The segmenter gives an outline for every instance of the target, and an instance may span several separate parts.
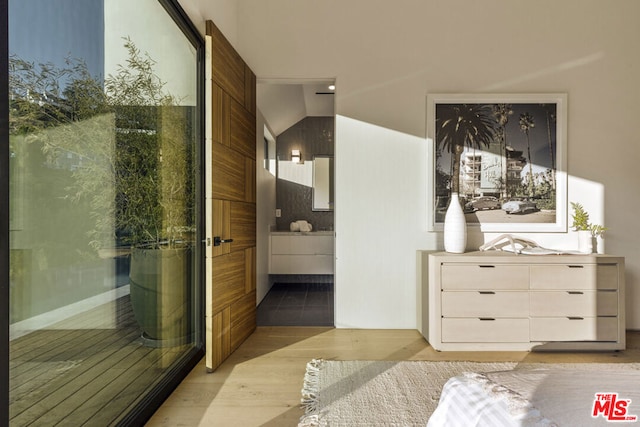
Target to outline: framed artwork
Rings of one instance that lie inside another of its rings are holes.
[[[427,136],[433,167],[428,178],[431,208],[427,210],[429,231],[442,230],[446,211],[453,191],[458,193],[468,226],[477,226],[485,232],[567,232],[566,124],[567,116],[567,94],[428,94],[427,99]]]

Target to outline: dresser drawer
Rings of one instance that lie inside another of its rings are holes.
[[[529,293],[526,291],[445,291],[441,293],[442,299],[442,316],[447,317],[496,317],[500,318],[511,317],[526,317],[529,310]]]
[[[449,342],[506,343],[529,342],[529,319],[520,318],[498,319],[491,319],[469,318],[464,319],[456,318],[442,318],[442,342]]]
[[[618,341],[618,317],[599,317],[569,318],[565,317],[563,318],[530,318],[531,328],[530,337],[531,341]]]
[[[609,289],[618,289],[617,276],[617,265],[576,264],[567,264],[565,265],[531,265],[531,289],[544,289],[567,290],[577,289],[584,290]]]
[[[522,265],[505,265],[488,263],[486,264],[443,264],[441,267],[441,287],[445,290],[524,290],[529,289],[529,267]]]
[[[532,317],[559,317],[580,316],[584,317],[607,316],[618,316],[618,292],[614,291],[531,291],[530,312]]]

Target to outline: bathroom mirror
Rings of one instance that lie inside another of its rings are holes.
[[[312,211],[333,211],[334,205],[333,168],[333,157],[329,156],[314,156],[313,161],[313,167],[312,190],[313,194],[312,201]]]

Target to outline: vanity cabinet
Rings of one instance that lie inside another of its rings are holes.
[[[283,232],[281,233],[272,233],[270,237],[270,251],[269,274],[333,274],[334,266],[334,243],[333,232],[289,233]]]
[[[428,267],[422,271],[429,276],[423,281],[428,287],[422,296],[426,299],[426,314],[423,318],[422,333],[436,350],[472,351],[479,350],[612,350],[625,349],[624,283],[624,258],[604,255],[563,255],[529,256],[494,251],[461,254],[435,253],[428,254]]]

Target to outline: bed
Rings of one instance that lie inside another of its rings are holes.
[[[515,426],[578,426],[582,427],[610,425],[609,422],[637,422],[640,415],[640,364],[576,364],[572,366],[550,364],[545,367],[519,367],[511,371],[480,373],[466,373],[449,379],[443,388],[438,405],[428,422],[428,427]]]

